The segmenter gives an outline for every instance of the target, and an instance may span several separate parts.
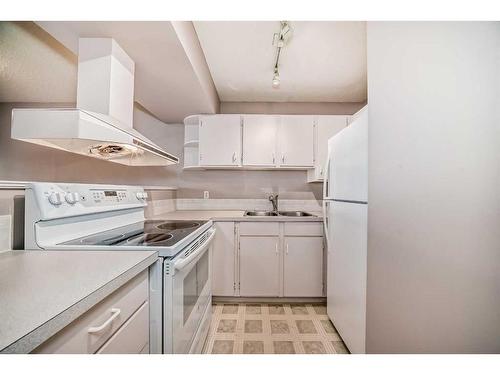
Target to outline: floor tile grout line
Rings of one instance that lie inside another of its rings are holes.
[[[205,353],[212,353],[216,340],[227,340],[233,342],[233,353],[244,353],[246,340],[248,349],[254,348],[263,349],[264,353],[274,353],[274,342],[279,341],[286,341],[291,343],[296,353],[305,353],[305,349],[325,351],[327,353],[336,353],[333,342],[343,344],[336,331],[329,332],[322,321],[329,321],[324,307],[315,309],[314,306],[322,306],[313,304],[265,303],[217,303],[214,312],[205,349]],[[235,332],[218,332],[218,326],[221,320],[236,320]],[[288,326],[289,333],[272,333],[271,320],[284,321]],[[262,332],[249,333],[245,331],[245,324],[246,320],[256,320],[261,322]],[[297,321],[310,321],[303,324],[309,328],[314,327],[315,333],[299,333]],[[271,314],[270,306],[282,306],[284,314]],[[236,309],[227,308],[224,314],[224,306],[236,307]],[[255,344],[248,341],[260,341],[261,345]],[[226,313],[232,309],[234,313]],[[251,307],[248,313],[246,307]],[[260,308],[260,314],[256,313],[259,309]]]

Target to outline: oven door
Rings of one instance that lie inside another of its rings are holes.
[[[190,348],[194,345],[193,341],[204,317],[205,310],[211,303],[211,250],[213,239],[215,235],[215,228],[209,230],[208,237],[194,250],[189,254],[173,260],[172,265],[173,269],[172,284],[172,345],[173,353],[190,353]],[[199,339],[205,339],[205,337]]]

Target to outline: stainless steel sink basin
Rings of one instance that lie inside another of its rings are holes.
[[[278,215],[274,212],[270,211],[246,211],[244,215],[245,216],[280,216],[297,217],[316,216],[309,213],[301,211],[279,211]]]
[[[299,217],[312,216],[316,216],[309,213],[301,211],[279,211],[279,215],[282,216]]]
[[[274,212],[268,211],[246,211],[244,215],[245,216],[276,216],[278,215]]]

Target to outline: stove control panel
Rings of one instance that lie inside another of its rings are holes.
[[[46,183],[31,183],[27,190],[27,197],[36,202],[42,218],[73,216],[89,213],[121,210],[126,208],[145,207],[147,204],[147,194],[142,187],[133,186],[100,185],[78,184]]]

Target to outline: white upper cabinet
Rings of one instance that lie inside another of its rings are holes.
[[[281,116],[281,123],[279,137],[280,151],[278,164],[283,167],[313,167],[314,161],[314,116],[291,115],[289,116]]]
[[[223,169],[240,168],[271,169],[275,168],[308,170],[307,178],[308,182],[323,181],[324,165],[327,155],[327,143],[328,139],[347,125],[349,116],[277,115],[253,114],[249,115],[231,114],[218,114],[216,115],[201,115],[191,116],[185,119],[184,168],[216,168]]]
[[[199,150],[200,166],[204,166],[209,167],[213,166],[218,167],[236,167],[241,166],[241,119],[240,115],[209,115],[200,117],[199,132]]]
[[[277,160],[277,138],[280,121],[280,116],[262,115],[245,115],[243,118],[243,166],[268,167],[275,167]]]
[[[308,171],[308,182],[318,182],[323,181],[325,172],[325,164],[328,154],[328,140],[348,125],[349,116],[343,115],[322,115],[320,116],[316,116],[316,122],[314,138],[315,152],[315,156],[314,169]]]

